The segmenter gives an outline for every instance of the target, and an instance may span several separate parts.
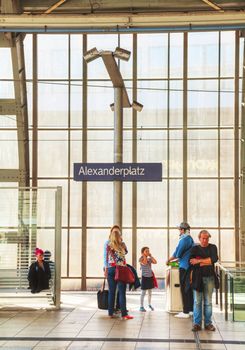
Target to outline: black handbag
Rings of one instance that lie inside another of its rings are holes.
[[[101,288],[97,293],[97,298],[98,308],[104,310],[108,310],[108,299],[109,291],[107,290],[105,290],[105,278]]]

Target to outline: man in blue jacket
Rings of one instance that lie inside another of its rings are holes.
[[[179,242],[174,252],[171,257],[167,260],[167,264],[174,260],[178,260],[179,264],[179,276],[180,284],[182,299],[183,307],[183,311],[175,315],[175,317],[182,318],[188,318],[192,314],[193,308],[193,292],[190,286],[188,279],[189,274],[188,272],[190,265],[189,261],[190,259],[190,253],[191,249],[194,244],[194,242],[190,234],[190,226],[187,222],[183,222],[178,226],[180,233]]]

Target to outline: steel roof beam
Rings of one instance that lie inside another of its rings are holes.
[[[44,13],[47,14],[51,13],[53,11],[63,4],[63,3],[67,1],[65,0],[60,0],[46,10]]]
[[[16,15],[0,14],[0,31],[6,31],[17,29],[23,31],[27,30],[35,32],[35,29],[42,29],[44,32],[53,29],[68,31],[76,29],[81,31],[86,29],[91,30],[98,31],[102,29],[109,32],[117,29],[117,31],[129,31],[135,28],[142,28],[146,27],[153,28],[173,28],[174,31],[179,27],[187,27],[191,29],[192,27],[199,26],[207,27],[212,26],[237,25],[245,25],[245,12],[226,12],[222,13],[212,12],[213,13],[191,14],[183,14],[175,15],[163,13],[161,14],[138,14],[134,15],[130,14],[121,15],[121,14],[111,16],[109,15],[98,15],[94,14],[88,15],[31,15]]]
[[[208,0],[200,0],[205,3],[209,6],[213,8],[215,10],[219,11],[224,12],[224,10],[212,1]]]

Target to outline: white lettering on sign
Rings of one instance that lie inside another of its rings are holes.
[[[79,175],[88,176],[109,176],[107,175],[113,176],[113,175],[126,177],[130,175],[131,176],[144,176],[145,174],[145,169],[139,166],[135,167],[130,166],[125,168],[119,168],[115,166],[113,166],[110,168],[90,168],[88,165],[84,166],[82,165],[79,170],[78,176]]]

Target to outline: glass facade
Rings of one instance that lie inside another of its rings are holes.
[[[161,162],[163,166],[163,178],[161,183],[123,183],[123,236],[129,249],[128,262],[138,265],[141,247],[148,245],[159,263],[154,267],[157,277],[163,278],[165,274],[164,265],[168,255],[172,253],[178,240],[176,225],[186,218],[191,225],[193,238],[197,240],[198,231],[205,227],[212,235],[211,242],[218,244],[220,261],[235,261],[235,237],[239,232],[239,223],[236,214],[239,210],[239,174],[239,163],[236,159],[240,141],[234,136],[239,130],[239,92],[234,88],[241,77],[243,60],[242,55],[244,42],[235,31],[219,32],[130,34],[112,35],[27,35],[24,42],[25,51],[29,117],[30,149],[32,161],[33,146],[37,148],[37,186],[62,186],[62,285],[64,289],[92,288],[103,275],[103,244],[109,234],[109,229],[113,224],[113,183],[93,182],[85,184],[73,182],[73,162],[113,162],[113,115],[109,106],[113,101],[113,88],[102,60],[98,59],[86,65],[82,53],[96,46],[100,50],[114,50],[118,45],[132,52],[130,62],[120,62],[120,68],[131,101],[135,98],[145,106],[139,114],[130,109],[124,109],[124,125],[123,162]],[[16,168],[18,164],[17,132],[14,116],[1,116],[0,133],[0,168]],[[0,98],[13,98],[13,80],[9,49],[0,48],[1,65],[0,70]],[[33,140],[33,115],[37,118],[37,140]],[[37,91],[37,101],[32,97]]]

